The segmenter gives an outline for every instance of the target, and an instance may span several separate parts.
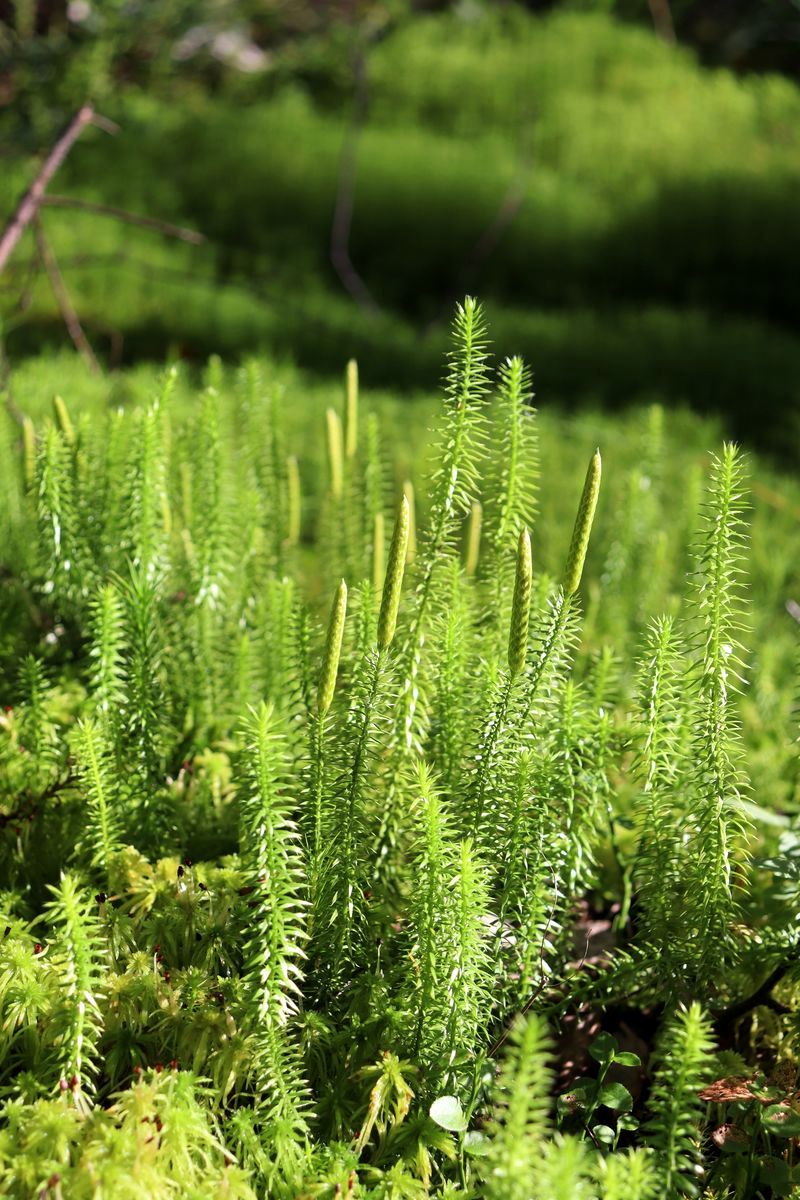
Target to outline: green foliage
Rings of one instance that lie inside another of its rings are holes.
[[[221,1195],[236,1200],[253,1200],[255,1193],[242,1170],[235,1166],[220,1137],[219,1127],[207,1103],[209,1089],[189,1072],[149,1071],[113,1100],[109,1108],[96,1111],[88,1118],[54,1100],[6,1104],[0,1150],[0,1174],[6,1194],[21,1200],[41,1185],[46,1192],[88,1198],[108,1193],[130,1200],[143,1193],[161,1200],[188,1194],[210,1200]]]
[[[446,408],[438,438],[436,456],[438,463],[433,481],[428,530],[421,549],[417,566],[418,581],[409,632],[401,651],[404,699],[403,741],[409,750],[415,743],[418,705],[417,682],[420,639],[424,636],[437,570],[454,538],[458,520],[469,512],[472,501],[477,498],[477,481],[484,450],[484,413],[487,384],[487,334],[482,310],[475,300],[468,298],[457,310],[454,331],[455,348],[451,351],[446,386]]]
[[[665,980],[674,979],[676,969],[674,955],[681,943],[678,914],[673,907],[681,885],[681,852],[679,814],[682,764],[678,754],[686,723],[680,695],[679,657],[676,631],[670,617],[655,620],[648,633],[641,671],[639,694],[641,721],[639,776],[642,781],[642,798],[638,810],[640,823],[637,883],[642,911],[642,926],[645,937],[662,948]]]
[[[660,1185],[664,1196],[697,1195],[696,1168],[700,1160],[699,1129],[703,1105],[696,1095],[708,1077],[708,1060],[712,1045],[708,1019],[696,1003],[672,1015],[664,1028],[655,1056],[655,1073],[650,1104],[652,1116],[647,1128],[648,1139],[655,1152]]]
[[[531,544],[527,529],[523,528],[519,537],[518,553],[511,616],[508,653],[508,667],[510,675],[514,677],[523,671],[527,657],[532,578]]]
[[[538,458],[535,411],[531,405],[532,397],[530,373],[519,356],[503,361],[499,369],[499,385],[495,406],[494,421],[499,433],[499,442],[487,465],[487,471],[491,476],[487,489],[487,516],[484,535],[486,550],[481,567],[492,593],[492,599],[501,617],[514,567],[510,550],[510,533],[519,527],[533,528],[536,512],[538,472]]]
[[[78,771],[83,788],[86,806],[87,832],[86,856],[89,864],[110,888],[110,874],[114,858],[122,849],[121,826],[121,807],[113,748],[109,743],[106,726],[95,722],[91,718],[78,722],[76,754]]]
[[[53,1015],[59,1030],[55,1047],[59,1087],[79,1109],[85,1109],[94,1090],[94,1079],[99,1069],[98,1054],[102,1017],[98,1002],[98,995],[102,987],[101,964],[103,940],[93,901],[72,875],[63,875],[58,887],[50,887],[54,898],[46,907],[47,918],[55,926],[56,934],[52,948],[52,967],[56,970],[62,998],[60,1007]]]
[[[298,1059],[287,1039],[286,1024],[297,1011],[297,998],[301,996],[303,947],[306,937],[304,914],[304,864],[289,798],[285,796],[283,749],[272,709],[264,704],[252,715],[245,730],[244,759],[245,783],[239,794],[240,854],[248,900],[248,930],[243,948],[243,992],[248,1015],[258,1039],[253,1058],[253,1085],[259,1104],[275,1122],[297,1123],[304,1130],[302,1111],[306,1104]]]
[[[735,1045],[739,1071],[758,1079],[792,1059],[796,1001],[796,624],[785,605],[799,584],[798,485],[751,458],[752,506],[746,510],[739,454],[729,445],[708,464],[699,449],[716,430],[655,408],[606,426],[601,501],[596,417],[531,416],[526,367],[511,359],[494,382],[481,308],[470,298],[457,309],[444,403],[401,406],[366,389],[314,386],[288,368],[210,364],[198,393],[184,371],[87,382],[57,363],[64,403],[52,413],[42,364],[15,398],[35,429],[34,475],[23,425],[8,436],[2,607],[0,793],[0,1190],[22,1197],[59,1179],[64,1195],[128,1194],[131,1179],[154,1195],[400,1197],[476,1200],[675,1197],[707,1184],[740,1199],[795,1169],[774,1143],[793,1112],[792,1086],[766,1085],[771,1112],[744,1120],[755,1148],[749,1166],[719,1165],[722,1134],[697,1094],[712,1073],[714,1047]],[[392,495],[401,501],[382,579],[372,534]],[[464,533],[478,502],[486,516],[475,572],[463,560]],[[295,448],[303,504],[299,539],[286,463]],[[345,412],[336,486],[323,465]],[[409,475],[420,536],[412,548]],[[108,388],[128,388],[123,406],[109,403]]]
[[[533,1015],[527,1019],[518,1018],[512,1030],[502,1069],[496,1086],[494,1135],[487,1165],[487,1196],[510,1200],[523,1200],[535,1191],[539,1178],[543,1148],[550,1134],[549,1099],[552,1077],[548,1062],[550,1048],[542,1021]]]
[[[692,783],[694,794],[686,886],[689,906],[697,910],[704,928],[697,969],[711,981],[723,965],[731,921],[737,913],[735,873],[744,869],[737,861],[737,852],[746,824],[741,808],[742,780],[738,765],[740,750],[736,717],[732,711],[732,697],[741,681],[741,565],[745,549],[743,516],[746,504],[741,461],[736,448],[728,443],[713,464],[708,505],[701,535],[704,540],[698,563],[697,591],[694,600],[700,630],[699,681],[692,730],[692,751],[697,765]]]
[[[644,741],[639,765],[644,779],[639,811],[642,833],[642,850],[639,861],[644,921],[655,943],[665,947],[664,980],[671,989],[681,977],[698,975],[706,986],[718,979],[735,948],[730,931],[738,909],[738,890],[745,884],[747,864],[744,841],[747,823],[743,799],[740,731],[731,700],[741,681],[740,611],[741,607],[739,572],[744,550],[742,513],[744,508],[742,470],[736,447],[728,445],[713,463],[693,590],[690,595],[682,648],[671,618],[657,620],[650,633],[641,685]],[[688,669],[695,677],[694,686],[682,695],[679,682]],[[681,937],[693,922],[699,936]],[[671,947],[681,942],[677,957]]]

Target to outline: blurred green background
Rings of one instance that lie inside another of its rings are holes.
[[[327,376],[356,354],[366,383],[396,388],[430,388],[439,378],[452,302],[469,290],[485,300],[497,353],[522,352],[533,366],[538,403],[616,407],[652,399],[721,413],[729,431],[782,455],[795,456],[800,444],[800,90],[800,6],[796,0],[607,0],[601,3],[457,3],[176,0],[0,1],[0,217],[4,223],[73,112],[88,98],[120,132],[86,129],[49,189],[52,194],[115,207],[200,231],[207,239],[198,246],[79,208],[46,206],[41,223],[87,337],[104,368],[173,356],[201,364],[212,351],[234,360],[258,350]],[[8,380],[25,357],[69,345],[65,324],[29,229],[0,278],[3,368]]]

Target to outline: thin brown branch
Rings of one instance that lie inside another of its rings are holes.
[[[0,270],[1,272],[25,230],[35,217],[42,202],[47,187],[66,158],[75,142],[87,125],[98,122],[93,106],[86,104],[77,112],[64,132],[48,154],[33,183],[23,196],[0,239]]]
[[[663,40],[669,43],[676,43],[676,35],[669,0],[648,0],[651,16],[656,33]]]
[[[350,253],[350,242],[354,205],[358,141],[365,120],[368,104],[366,56],[364,50],[360,47],[355,62],[355,102],[352,120],[346,135],[340,160],[335,206],[331,230],[330,253],[332,263],[343,285],[363,310],[371,316],[379,315],[380,310],[374,298],[353,264]]]
[[[774,989],[797,964],[797,948],[790,956],[778,964],[757,989],[749,996],[729,1006],[718,1013],[715,1018],[715,1025],[725,1027],[760,1006],[768,1007],[774,1011],[785,1013],[789,1010],[777,1001],[771,996]]]
[[[113,136],[120,132],[120,126],[115,122],[95,112],[91,119],[91,124],[103,131]]]
[[[752,480],[750,488],[753,495],[766,503],[776,510],[789,512],[794,519],[800,519],[800,509],[784,496],[768,486],[762,484],[757,480]]]
[[[0,813],[0,831],[9,824],[25,820],[31,820],[37,815],[39,808],[49,801],[60,797],[61,793],[74,785],[77,778],[68,770],[66,776],[60,777],[47,786],[41,793],[33,794],[27,793],[22,802],[17,808],[7,813]]]
[[[35,246],[25,267],[22,288],[19,292],[14,311],[17,316],[26,312],[32,301],[40,265],[40,258]]]
[[[202,233],[155,218],[136,214],[113,206],[87,201],[77,198],[53,194],[44,196],[42,205],[49,207],[71,208],[96,215],[106,216],[133,225],[152,230],[165,236],[196,245],[202,244],[207,240]]]
[[[471,290],[470,283],[481,267],[492,255],[507,230],[514,221],[525,198],[525,185],[523,179],[519,178],[511,183],[495,215],[476,241],[461,270],[458,284],[453,295],[460,296]],[[453,297],[449,296],[446,303],[425,327],[424,336],[429,336],[437,327],[447,320],[452,309]]]
[[[92,372],[99,373],[99,365],[73,306],[54,254],[45,236],[40,217],[37,212],[33,218],[33,223],[37,247],[41,261],[46,271],[63,320],[72,341]]]
[[[526,119],[524,139],[521,146],[518,172],[510,182],[492,218],[473,244],[462,265],[455,285],[438,311],[431,318],[423,330],[423,336],[429,337],[437,327],[448,321],[454,302],[467,293],[472,292],[475,279],[480,270],[490,258],[516,218],[525,200],[532,153],[531,139],[535,114],[530,113]]]

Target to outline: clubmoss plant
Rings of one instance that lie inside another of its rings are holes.
[[[258,1036],[251,1070],[258,1108],[266,1110],[271,1119],[296,1126],[299,1132],[305,1132],[308,1103],[298,1052],[286,1025],[297,1010],[297,998],[301,996],[303,949],[305,938],[305,867],[298,831],[291,815],[291,803],[284,786],[283,742],[271,708],[263,703],[252,715],[245,732],[244,765],[245,783],[239,794],[240,843],[248,893],[251,897],[244,950],[243,984],[246,1009]]]
[[[790,1119],[795,1081],[786,1074],[797,1005],[797,855],[791,815],[796,782],[794,564],[800,555],[793,485],[754,461],[754,508],[748,510],[740,452],[727,445],[712,463],[687,461],[688,418],[649,411],[602,424],[616,450],[599,505],[598,417],[534,414],[529,370],[517,357],[493,367],[481,306],[469,298],[457,309],[430,479],[398,442],[424,443],[429,401],[380,399],[380,420],[352,362],[324,424],[293,401],[297,378],[288,369],[211,363],[199,391],[176,369],[148,395],[111,406],[58,381],[67,403],[31,402],[27,422],[10,409],[0,432],[0,691],[0,1192],[15,1199],[47,1195],[402,1200],[642,1200],[698,1194],[737,1200],[793,1184],[778,1121]],[[763,1115],[743,1157],[717,1152],[732,1135],[697,1095],[712,1074],[757,1076],[779,1113]],[[307,383],[310,413],[329,403],[330,385]]]
[[[655,1073],[650,1105],[652,1114],[647,1128],[648,1140],[655,1151],[659,1181],[663,1196],[691,1195],[696,1187],[697,1166],[700,1160],[699,1130],[702,1108],[698,1093],[708,1078],[711,1032],[708,1019],[698,1004],[694,1003],[689,1008],[679,1010],[666,1022],[655,1057]]]

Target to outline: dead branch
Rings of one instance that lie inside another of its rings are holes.
[[[669,43],[676,43],[676,38],[674,24],[670,7],[669,0],[648,0],[651,16],[656,33],[663,40]]]
[[[349,246],[354,206],[358,140],[366,117],[368,103],[366,55],[363,47],[358,50],[355,65],[355,101],[352,120],[345,137],[340,160],[334,215],[331,230],[330,253],[332,263],[343,285],[363,310],[371,316],[379,315],[380,308],[352,262]]]
[[[763,1006],[780,1013],[785,1013],[790,1010],[773,998],[772,991],[797,964],[797,950],[795,949],[790,956],[778,964],[757,989],[749,996],[729,1006],[718,1013],[715,1018],[715,1024],[719,1027],[726,1027],[758,1006]]]
[[[63,320],[73,344],[84,359],[92,373],[99,374],[99,365],[89,342],[84,332],[65,285],[55,256],[45,236],[38,211],[32,218],[38,253],[43,266],[46,271]]]
[[[47,207],[71,208],[96,215],[106,216],[133,225],[152,230],[165,236],[196,245],[205,244],[206,238],[202,233],[155,218],[137,214],[109,205],[87,201],[72,197],[51,194],[44,196],[41,203]]]
[[[91,105],[86,104],[77,112],[46,158],[33,183],[23,196],[0,238],[0,271],[4,270],[5,265],[25,230],[35,217],[42,202],[47,187],[66,158],[75,142],[87,125],[97,124],[110,131],[111,124],[98,117]]]
[[[498,209],[489,224],[480,235],[470,252],[460,272],[459,283],[454,292],[454,296],[461,296],[470,290],[470,283],[481,267],[490,257],[515,219],[525,199],[525,185],[523,177],[512,181]],[[430,336],[437,327],[449,319],[449,315],[452,310],[453,298],[449,295],[447,301],[424,328],[424,337]]]

